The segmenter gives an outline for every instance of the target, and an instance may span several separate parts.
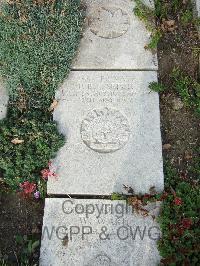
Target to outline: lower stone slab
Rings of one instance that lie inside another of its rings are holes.
[[[161,142],[160,125],[159,99],[158,94],[150,91],[148,87],[150,82],[157,81],[157,73],[153,71],[138,71],[134,72],[126,71],[72,71],[68,78],[58,92],[56,97],[59,102],[54,113],[54,119],[58,122],[59,130],[66,136],[66,143],[60,150],[55,160],[53,161],[52,166],[57,175],[57,179],[53,178],[49,178],[48,185],[48,194],[96,195],[109,195],[114,192],[123,193],[128,193],[124,186],[130,187],[137,193],[148,193],[150,188],[154,186],[157,191],[162,191],[163,185],[162,148]]]
[[[157,241],[160,235],[160,230],[157,223],[153,220],[151,216],[144,217],[134,212],[131,207],[127,205],[125,201],[117,201],[90,199],[62,199],[48,198],[45,203],[45,208],[43,224],[43,230],[40,257],[40,266],[117,266],[131,266],[135,265],[150,266],[158,265],[160,258],[157,248]]]

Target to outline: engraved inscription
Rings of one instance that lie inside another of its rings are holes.
[[[110,39],[119,37],[126,33],[128,29],[130,24],[130,20],[128,15],[125,11],[118,7],[108,6],[104,7],[102,7],[95,12],[90,16],[89,17],[89,25],[91,32],[98,36],[102,38]]]
[[[105,254],[101,254],[99,255],[98,255],[87,264],[86,266],[95,266],[93,265],[98,266],[117,266],[116,264],[112,262],[111,258],[109,257]]]
[[[134,89],[134,84],[126,84],[122,83],[117,84],[113,83],[98,83],[94,84],[90,83],[83,83],[79,84],[75,84],[74,88],[73,85],[70,90],[66,90],[63,95],[62,100],[69,102],[70,102],[72,97],[74,99],[72,100],[77,100],[83,103],[96,103],[97,105],[103,103],[101,104],[111,103],[115,104],[122,103],[134,103],[135,101],[135,97],[139,92],[138,88]]]
[[[123,115],[118,110],[105,107],[101,109],[92,110],[83,121],[81,125],[81,136],[84,143],[90,148],[98,152],[103,153],[113,152],[122,148],[127,142],[129,138],[130,134],[130,129],[129,124],[127,118]]]

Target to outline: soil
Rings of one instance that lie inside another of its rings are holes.
[[[175,167],[178,172],[183,172],[187,174],[188,169],[192,167],[193,163],[198,157],[198,147],[200,147],[200,120],[198,115],[192,109],[185,107],[178,95],[174,93],[172,81],[170,75],[174,67],[180,68],[185,74],[190,76],[199,82],[199,55],[194,53],[195,49],[200,47],[200,42],[199,42],[197,29],[191,24],[186,27],[179,24],[177,29],[173,32],[165,34],[158,46],[159,77],[159,82],[163,83],[167,88],[167,92],[160,94],[161,129],[162,133],[163,149],[164,160],[170,161],[171,165]],[[190,178],[197,178],[192,171]]]
[[[4,259],[9,262],[9,265],[17,265],[20,260],[20,255],[22,251],[25,246],[19,246],[14,238],[17,236],[29,236],[33,239],[36,240],[40,239],[41,231],[42,228],[43,210],[44,205],[42,200],[29,199],[25,198],[20,195],[10,191],[4,185],[0,184],[1,186],[0,199],[0,265],[2,264],[1,259]],[[30,259],[31,263],[37,263],[39,258],[39,247]]]
[[[180,172],[187,172],[187,170],[192,163],[193,159],[198,157],[196,149],[199,145],[199,129],[200,123],[199,118],[193,110],[184,107],[177,94],[169,87],[172,86],[170,75],[173,67],[177,66],[186,73],[198,80],[198,56],[194,54],[194,48],[199,47],[198,40],[198,36],[196,28],[192,25],[185,27],[179,26],[174,32],[166,33],[159,45],[158,49],[159,71],[159,80],[168,87],[170,91],[160,94],[161,125],[163,144],[163,151],[164,159],[169,160],[174,167]],[[0,235],[0,258],[8,259],[12,265],[17,265],[17,259],[21,250],[15,241],[15,235],[35,235],[38,239],[40,238],[44,204],[42,200],[38,201],[29,199],[25,199],[16,194],[10,192],[1,185],[0,204],[0,224],[1,228]],[[34,255],[33,261],[37,263],[39,255],[39,249]]]

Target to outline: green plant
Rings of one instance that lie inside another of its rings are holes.
[[[41,170],[47,167],[50,159],[54,157],[56,153],[63,144],[64,140],[63,136],[58,132],[55,121],[53,122],[51,105],[54,100],[55,91],[65,78],[69,72],[71,63],[78,46],[81,33],[83,18],[79,0],[55,0],[51,1],[39,0],[24,0],[20,1],[8,1],[3,4],[0,16],[0,74],[6,82],[9,93],[9,98],[7,118],[0,122],[0,171],[3,175],[5,180],[13,189],[18,190],[23,182],[28,181],[33,187],[35,183],[43,196],[45,193],[45,183],[41,178]]]
[[[198,47],[193,47],[192,49],[192,53],[194,57],[198,57],[200,54],[200,48]]]
[[[150,90],[157,92],[162,92],[166,89],[164,85],[160,83],[156,82],[151,82],[149,85]]]
[[[188,166],[188,171],[192,177],[193,176],[197,178],[195,179],[199,180],[197,181],[200,182],[200,156],[195,156],[192,161],[192,164]],[[198,147],[194,149],[194,153],[196,154],[200,154],[200,147]]]
[[[126,200],[127,197],[121,194],[117,193],[112,193],[111,198],[111,200]]]
[[[174,87],[182,99],[186,106],[194,108],[197,112],[198,113],[200,114],[200,84],[195,80],[189,76],[185,75],[180,69],[176,68],[175,67],[171,75],[172,79],[174,83]]]
[[[79,9],[79,1],[55,1],[44,1],[24,0],[19,2],[9,1],[14,4],[7,4],[4,6],[3,13],[0,17],[0,60],[1,64],[0,73],[6,79],[9,86],[10,96],[12,100],[12,113],[22,114],[20,113],[25,110],[26,115],[37,117],[42,114],[48,118],[52,115],[47,111],[54,98],[54,93],[58,86],[66,76],[69,71],[71,62],[76,51],[80,36],[82,21],[82,16]]]
[[[140,0],[136,0],[135,3],[136,5],[134,9],[134,13],[138,18],[144,22],[146,27],[150,30],[152,30],[152,28],[155,28],[154,15],[154,11],[153,9],[149,7]]]
[[[18,120],[18,123],[13,124],[11,120],[0,121],[0,154],[5,154],[0,159],[0,164],[3,175],[6,183],[14,189],[18,188],[20,183],[26,180],[35,183],[39,180],[41,175],[40,173],[41,169],[48,166],[49,159],[54,157],[58,149],[63,145],[64,141],[61,137],[57,131],[55,123],[51,122],[41,122],[34,119],[24,119],[22,120]],[[23,141],[23,143],[19,144],[15,144],[11,141],[16,139]]]
[[[180,19],[184,26],[185,25],[186,25],[192,22],[193,20],[193,14],[191,10],[187,10],[183,12]]]
[[[160,30],[157,30],[153,31],[151,35],[151,39],[148,45],[147,44],[147,48],[152,49],[156,49],[158,45],[158,44],[160,41],[162,37],[163,36],[161,31]]]
[[[168,11],[168,7],[166,3],[167,2],[164,2],[160,0],[156,0],[154,1],[155,7],[155,16],[160,19],[166,18],[167,16]]]
[[[31,264],[33,259],[32,257],[34,253],[39,246],[40,245],[40,241],[39,240],[35,240],[31,238],[26,235],[22,236],[21,235],[17,235],[16,237],[15,235],[15,240],[18,245],[20,248],[20,252],[18,260],[20,263],[20,265],[30,265],[30,262]]]
[[[200,222],[199,214],[200,198],[200,188],[198,183],[185,174],[179,174],[167,164],[165,166],[165,197],[162,205],[161,214],[159,217],[159,221],[162,232],[162,237],[159,242],[159,247],[160,253],[163,258],[161,262],[168,265],[197,265],[200,258],[199,240],[200,234],[199,224]]]
[[[162,36],[162,34],[160,30],[156,27],[155,21],[156,11],[153,9],[149,7],[140,0],[137,0],[135,1],[136,5],[134,9],[134,14],[142,21],[143,21],[148,31],[149,30],[151,33],[151,38],[150,42],[146,46],[147,49],[156,49],[159,42]]]
[[[170,2],[167,1],[157,0],[154,1],[154,8],[147,6],[143,0],[136,0],[135,3],[134,14],[142,21],[143,21],[146,27],[151,33],[151,38],[150,42],[146,46],[147,49],[156,49],[158,44],[163,36],[166,34],[166,30],[163,21],[172,21],[168,19],[174,14],[177,16],[178,11],[180,8],[180,20],[182,24],[186,26],[190,23],[198,24],[199,19],[193,19],[192,5],[190,1],[189,1],[183,6],[182,0],[174,0]],[[172,29],[168,24],[167,30],[172,31]],[[176,25],[174,19],[174,24]],[[156,24],[155,22],[156,19]]]
[[[3,259],[0,259],[0,265],[3,266],[8,266],[7,262]]]
[[[172,0],[172,1],[171,5],[174,12],[176,13],[179,8],[180,8],[183,3],[182,0]]]

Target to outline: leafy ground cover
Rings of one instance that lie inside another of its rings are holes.
[[[200,240],[200,226],[199,209],[200,203],[200,189],[198,181],[190,178],[186,173],[178,174],[169,164],[165,166],[165,189],[162,207],[160,216],[158,220],[160,224],[162,232],[162,237],[159,243],[160,254],[163,258],[160,263],[166,265],[198,265],[200,258],[200,249],[198,244]],[[199,164],[197,169],[200,170]]]
[[[67,75],[69,71],[71,62],[75,54],[79,42],[82,24],[82,15],[79,1],[50,1],[25,0],[21,1],[8,1],[2,8],[2,12],[0,18],[0,74],[4,79],[7,84],[9,95],[8,113],[6,118],[0,122],[0,170],[6,183],[15,190],[22,189],[25,193],[38,190],[42,195],[43,191],[42,176],[41,171],[48,168],[48,163],[62,145],[64,141],[63,137],[58,133],[56,125],[52,118],[52,112],[55,104],[54,97],[55,91]]]
[[[200,249],[199,245],[200,235],[200,226],[199,212],[200,200],[200,190],[198,180],[195,180],[185,173],[179,173],[167,162],[165,165],[165,192],[158,194],[153,186],[149,192],[143,195],[134,195],[128,196],[113,194],[112,196],[112,200],[119,200],[126,199],[129,204],[133,206],[134,210],[144,217],[151,215],[145,206],[150,202],[156,202],[154,201],[162,202],[161,209],[161,213],[157,218],[162,232],[162,236],[158,243],[159,252],[162,257],[160,265],[198,265],[200,258]],[[200,170],[199,163],[198,165],[198,171]],[[154,220],[157,217],[151,216]]]
[[[30,200],[34,197],[38,199],[44,197],[46,189],[46,182],[48,178],[55,178],[55,174],[50,168],[50,162],[64,142],[64,137],[58,133],[57,126],[52,117],[52,112],[57,103],[54,99],[55,91],[67,76],[69,72],[71,63],[75,55],[81,34],[84,13],[79,0],[53,0],[49,1],[43,0],[8,0],[1,3],[0,22],[0,74],[9,92],[9,99],[7,117],[0,121],[0,178],[1,185],[0,198],[1,226],[4,233],[1,237],[0,245],[2,254],[0,254],[0,264],[23,265],[30,265],[37,263],[38,257],[36,253],[38,242],[38,235],[33,239],[34,232],[35,224],[41,224],[43,205],[42,201],[34,202]],[[26,196],[29,200],[25,203],[22,197]],[[12,190],[19,194],[12,194]],[[31,216],[35,223],[31,223]]]

